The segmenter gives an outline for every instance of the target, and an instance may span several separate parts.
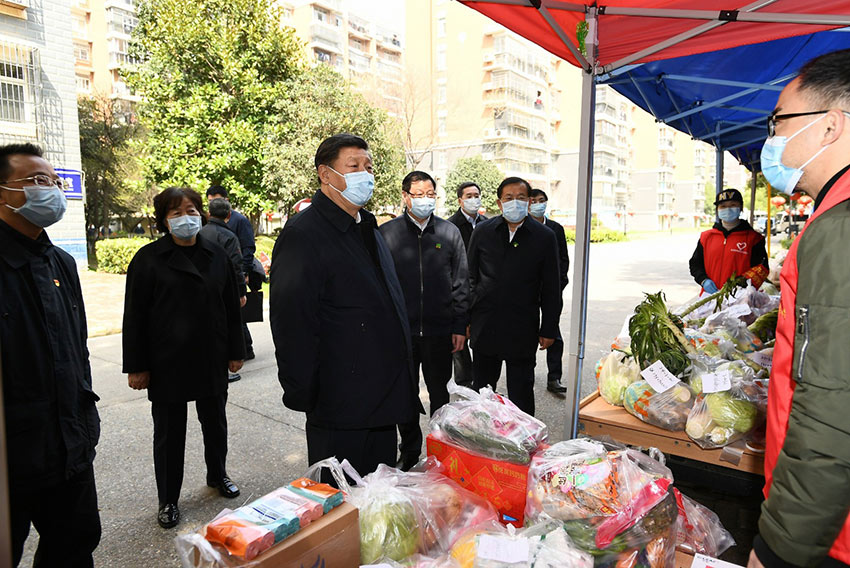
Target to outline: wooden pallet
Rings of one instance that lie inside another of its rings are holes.
[[[746,449],[737,465],[725,460],[721,460],[721,449],[703,450],[683,432],[671,432],[643,422],[629,414],[621,407],[613,406],[604,401],[597,391],[582,400],[580,404],[579,421],[579,434],[594,437],[606,435],[624,444],[646,447],[653,446],[666,453],[702,462],[764,476],[764,455]]]

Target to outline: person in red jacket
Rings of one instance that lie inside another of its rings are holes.
[[[740,218],[743,205],[743,197],[738,189],[726,189],[717,194],[715,203],[719,219],[712,228],[702,233],[696,248],[689,262],[690,273],[706,293],[712,294],[718,291],[733,274],[750,278],[755,286],[759,287],[769,273],[768,261],[764,237],[753,229],[748,222]]]

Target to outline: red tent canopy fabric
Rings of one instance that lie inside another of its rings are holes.
[[[605,2],[566,2],[558,0],[542,0],[541,3],[570,40],[577,46],[577,25],[585,20],[584,6],[598,6],[598,63],[604,66],[713,21],[709,19],[654,17],[642,15],[614,15],[605,12],[611,8],[631,8],[646,14],[650,10],[696,10],[706,12],[739,11],[754,14],[781,14],[850,15],[850,2],[843,0],[825,0],[817,2],[807,2],[796,0],[780,0],[761,2],[764,7],[757,10],[747,9],[755,3],[738,0],[612,0]],[[819,25],[792,23],[779,23],[768,25],[762,23],[738,21],[714,21],[715,28],[631,62],[638,63],[666,59],[757,43],[842,27],[841,25]],[[494,2],[461,0],[461,2],[576,66],[582,66],[530,0],[526,5]]]

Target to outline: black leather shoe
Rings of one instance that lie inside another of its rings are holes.
[[[238,373],[232,373],[228,375],[228,382],[230,383],[238,381],[241,379],[241,375]]]
[[[178,524],[179,520],[179,509],[176,503],[168,503],[160,506],[157,517],[157,521],[160,526],[165,529],[172,528]]]
[[[237,485],[231,481],[229,477],[225,476],[218,481],[207,481],[207,485],[217,489],[222,496],[228,498],[234,498],[240,495],[240,491]]]
[[[547,391],[558,394],[564,394],[567,392],[567,388],[561,384],[560,379],[553,380],[549,380],[547,386]]]

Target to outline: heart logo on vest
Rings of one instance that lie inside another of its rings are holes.
[[[746,249],[747,245],[747,243],[745,242],[738,242],[737,245],[737,247],[739,251],[743,251]]]

